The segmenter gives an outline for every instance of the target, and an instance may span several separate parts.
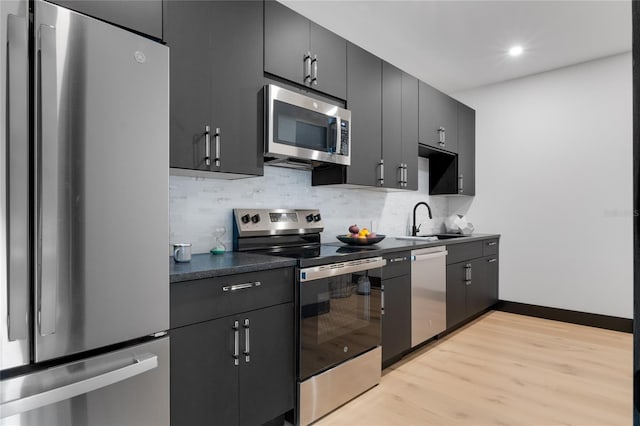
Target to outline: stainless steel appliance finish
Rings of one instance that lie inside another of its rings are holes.
[[[0,424],[40,425],[133,424],[168,424],[168,337],[162,337],[169,327],[168,238],[168,159],[169,155],[168,48],[143,37],[43,1],[4,1],[0,1],[0,202],[3,222],[0,227],[0,265],[0,364],[3,379],[0,383]]]
[[[386,265],[386,261],[381,257],[372,257],[374,258],[369,258],[345,262],[334,263],[320,266],[301,269],[299,281],[302,283],[313,280],[358,272],[376,268],[380,268]]]
[[[300,401],[299,414],[299,425],[306,426],[343,404],[378,384],[381,377],[381,347],[377,347],[370,351],[300,383],[298,387]]]
[[[412,250],[411,277],[411,316],[412,320],[411,337],[411,346],[415,347],[445,330],[446,326],[446,260],[447,252],[444,246],[416,250]]]
[[[152,426],[169,424],[168,410],[158,405],[159,401],[169,402],[169,338],[165,337],[146,343],[98,356],[66,364],[31,374],[12,378],[0,383],[1,425],[125,425]]]
[[[128,340],[168,329],[168,259],[166,252],[168,240],[168,48],[132,33],[42,1],[35,2],[35,87],[36,199],[35,290],[34,307],[37,317],[35,340],[35,362]]]
[[[346,165],[350,165],[351,123],[351,112],[336,105],[331,104],[273,85],[266,85],[265,90],[267,130],[266,134],[265,155],[282,158],[291,158],[300,159],[312,162],[325,162]]]
[[[321,215],[318,209],[260,209],[250,208],[248,209],[234,209],[234,231],[238,237],[302,234],[318,233],[324,229]]]
[[[28,1],[4,1],[0,2],[0,130],[0,216],[3,222],[0,226],[0,291],[0,370],[28,364],[30,343],[29,292],[30,267],[29,262],[29,164],[28,89]]]

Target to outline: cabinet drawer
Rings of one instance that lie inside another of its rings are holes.
[[[472,242],[449,245],[447,247],[448,254],[447,257],[447,264],[451,264],[463,261],[470,259],[478,258],[483,256],[483,241],[475,241],[477,242]]]
[[[387,279],[404,275],[409,275],[411,272],[411,261],[410,252],[399,252],[397,253],[393,253],[383,256],[387,261],[386,266],[382,270],[382,279]]]
[[[294,285],[294,268],[277,269],[198,280],[188,282],[172,284],[170,288],[170,326],[174,328],[198,322],[219,318],[226,316],[293,301]]]
[[[483,256],[488,256],[493,255],[498,253],[498,239],[492,239],[490,240],[486,240],[482,242],[483,244]]]

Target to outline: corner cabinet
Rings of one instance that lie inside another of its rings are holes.
[[[446,318],[447,329],[453,328],[478,315],[493,306],[498,300],[498,239],[479,241],[455,244],[447,246],[448,253],[447,262],[446,295]]]
[[[461,103],[450,98],[454,102],[456,109],[456,148],[457,154],[431,145],[422,144],[421,151],[429,151],[426,155],[430,158],[429,189],[429,195],[454,194],[475,196],[475,110]]]
[[[172,173],[215,172],[211,177],[239,177],[263,174],[263,49],[263,3],[259,1],[166,1],[164,13],[164,38],[171,51],[170,72],[170,165]]]
[[[458,153],[458,102],[454,99],[423,82],[419,82],[419,141],[423,144],[454,153]]]
[[[175,426],[188,425],[258,425],[277,419],[294,408],[295,370],[294,343],[293,270],[288,268],[171,284],[171,424]],[[260,286],[249,286],[259,281]]]
[[[264,5],[264,32],[265,36],[264,45],[264,72],[283,78],[292,82],[310,87],[320,92],[342,99],[346,99],[347,87],[346,73],[347,65],[346,40],[318,25],[280,3],[272,0],[265,0]]]

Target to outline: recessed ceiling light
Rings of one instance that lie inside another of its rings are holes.
[[[513,57],[515,57],[520,55],[523,53],[523,49],[522,46],[518,45],[514,46],[509,49],[509,55]]]

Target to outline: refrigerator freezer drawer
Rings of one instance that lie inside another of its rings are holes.
[[[169,418],[169,336],[109,353],[3,381],[0,385],[0,425],[38,426],[43,425],[123,425],[127,424],[143,426],[168,425]]]

